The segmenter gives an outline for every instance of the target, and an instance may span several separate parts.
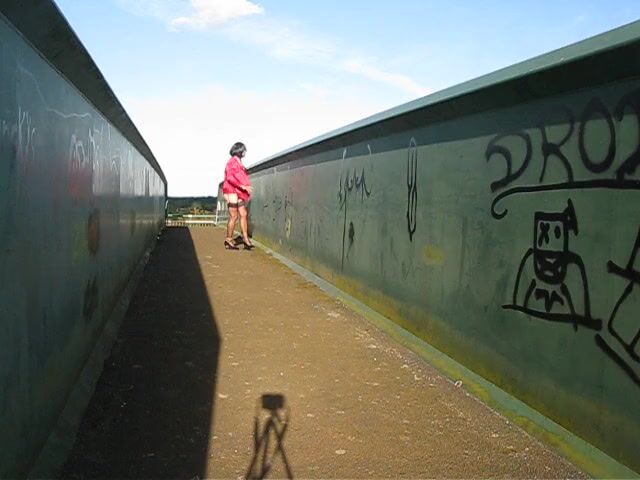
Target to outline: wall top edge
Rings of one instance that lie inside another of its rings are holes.
[[[640,54],[640,20],[639,20],[612,30],[507,67],[428,95],[392,108],[316,137],[271,156],[251,166],[248,172],[253,173],[284,163],[283,158],[326,142],[397,118],[415,112],[428,110],[432,107],[453,102],[464,97],[470,98],[485,91],[496,89],[519,82],[523,82],[530,78],[550,72],[562,73],[579,63],[596,59],[629,46]],[[625,73],[630,69],[640,77],[640,67],[631,64]],[[576,81],[575,90],[583,86]],[[600,69],[607,70],[603,64]],[[640,61],[640,55],[635,59]],[[547,94],[552,92],[546,90]]]
[[[0,14],[61,74],[81,92],[90,103],[104,115],[145,158],[167,185],[167,180],[161,167],[147,144],[84,46],[55,3],[50,0],[1,0],[0,5]]]

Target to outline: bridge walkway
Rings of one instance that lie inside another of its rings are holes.
[[[585,478],[584,473],[444,377],[427,363],[370,325],[367,321],[262,251],[225,251],[220,228],[166,228],[150,260],[81,425],[76,444],[61,474],[62,478],[238,478],[242,477],[365,478],[487,478]]]

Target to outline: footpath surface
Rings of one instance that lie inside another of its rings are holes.
[[[174,228],[165,229],[148,265],[82,423],[74,448],[59,477],[65,478],[399,478],[587,478],[581,471],[436,372],[431,366],[374,328],[365,320],[262,251],[224,251],[222,231],[214,228]]]

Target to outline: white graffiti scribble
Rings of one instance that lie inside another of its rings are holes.
[[[31,162],[35,159],[35,152],[34,139],[36,135],[36,129],[33,125],[33,122],[31,116],[27,111],[23,111],[20,106],[18,110],[17,135],[17,154],[18,160],[22,165]]]
[[[91,117],[91,113],[74,113],[66,114],[54,108],[50,107],[43,94],[36,79],[33,74],[22,66],[19,66],[18,69],[19,72],[27,77],[32,80],[35,89],[43,105],[47,111],[65,119],[78,118],[86,118]]]

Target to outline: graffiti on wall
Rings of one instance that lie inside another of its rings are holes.
[[[17,155],[19,163],[29,162],[33,162],[35,155],[35,143],[36,129],[31,116],[28,112],[19,107],[18,113],[17,134]]]
[[[417,200],[417,177],[418,155],[417,144],[415,138],[411,137],[407,154],[407,206],[406,210],[407,226],[410,241],[413,241],[413,236],[416,230]]]
[[[69,193],[73,199],[82,200],[90,198],[92,190],[94,171],[94,158],[91,154],[92,150],[87,151],[83,141],[74,134],[70,137],[69,148],[68,173],[68,189]]]
[[[499,205],[508,197],[519,195],[542,195],[555,192],[553,199],[547,197],[544,204],[553,205],[558,195],[564,198],[564,208],[535,209],[532,213],[533,244],[528,245],[513,278],[511,301],[501,307],[545,321],[567,323],[576,330],[581,326],[595,331],[595,341],[599,348],[621,368],[633,382],[640,386],[640,317],[637,310],[639,302],[629,300],[640,284],[640,275],[637,256],[640,245],[640,228],[625,262],[617,263],[611,260],[589,272],[583,259],[587,252],[581,252],[577,242],[581,229],[595,229],[594,225],[581,226],[574,204],[574,197],[585,190],[614,190],[632,192],[636,201],[640,185],[640,178],[634,177],[640,164],[640,88],[622,96],[611,110],[598,97],[590,98],[576,116],[570,108],[562,107],[553,112],[556,119],[563,118],[563,122],[551,122],[541,118],[537,128],[539,137],[527,131],[514,131],[498,134],[488,142],[485,152],[486,162],[502,161],[503,174],[489,185],[494,195],[491,205],[491,216],[499,221],[507,217],[508,209]],[[601,301],[596,307],[603,310],[597,316],[591,311],[590,276],[610,282],[612,277],[623,280],[626,284],[611,306]],[[636,123],[633,141],[629,141],[632,121]],[[522,183],[523,179],[537,178],[534,183]],[[551,124],[555,125],[556,139],[552,138]],[[554,180],[549,180],[551,167],[555,170]],[[542,162],[534,162],[538,151]]]
[[[15,135],[15,126],[10,124],[5,120],[0,121],[0,224],[4,227],[5,223],[9,223],[9,218],[12,209],[8,208],[9,202],[9,193],[12,188],[15,188],[14,176],[16,168],[15,155],[14,156],[15,143],[13,139]],[[0,228],[0,232],[7,232],[10,230],[7,224],[7,228]],[[3,234],[0,233],[0,241]]]
[[[284,225],[285,235],[287,239],[291,237],[292,223],[292,208],[293,206],[292,199],[290,196],[290,192],[283,197],[276,195],[271,202],[273,211],[273,222],[275,223],[281,212],[283,211],[284,215]]]
[[[349,221],[347,226],[348,215],[349,199],[356,200],[359,198],[361,202],[370,197],[371,191],[367,184],[364,168],[359,171],[355,169],[344,168],[344,163],[347,157],[347,149],[345,148],[342,155],[343,167],[340,173],[339,182],[338,199],[339,211],[342,212],[343,219],[341,266],[341,271],[344,267],[345,257],[353,245],[355,237],[355,227],[353,221]],[[371,156],[371,151],[369,147],[369,153]]]
[[[601,329],[601,321],[591,317],[589,289],[585,265],[581,257],[570,248],[569,239],[571,235],[578,236],[578,220],[572,203],[570,199],[565,210],[561,212],[534,212],[533,245],[527,250],[520,263],[514,286],[512,304],[504,305],[504,309],[513,309],[545,320],[571,323],[576,330],[579,324],[590,328]]]
[[[608,320],[607,327],[610,337],[609,342],[600,334],[596,334],[596,342],[599,347],[630,376],[639,387],[640,385],[640,374],[627,359],[640,365],[640,350],[639,346],[640,336],[640,323],[637,310],[632,307],[628,309],[629,299],[633,293],[637,296],[640,285],[640,259],[638,255],[640,248],[640,227],[628,260],[624,267],[620,266],[611,260],[607,264],[608,273],[623,279],[627,284],[617,300]]]
[[[568,130],[560,140],[554,142],[548,138],[548,132],[543,119],[540,123],[541,141],[538,146],[543,156],[538,184],[512,186],[532,167],[533,143],[530,133],[524,131],[510,132],[497,135],[489,142],[485,154],[487,162],[501,157],[504,162],[504,176],[492,182],[490,186],[492,193],[498,193],[492,202],[491,213],[494,218],[501,219],[507,214],[507,209],[497,211],[498,204],[506,198],[514,195],[566,190],[605,189],[624,190],[640,190],[640,178],[631,178],[640,163],[640,141],[633,151],[620,161],[620,165],[614,166],[617,154],[616,141],[627,111],[631,111],[637,120],[640,136],[640,88],[622,97],[611,113],[601,100],[594,98],[590,100],[583,110],[576,128],[574,116],[569,109],[561,108],[562,112],[567,116]],[[601,140],[606,144],[606,152],[603,158],[597,158],[597,152],[589,150],[588,129],[591,124],[600,120],[605,122],[607,134]],[[553,183],[544,183],[547,167],[551,159],[556,159],[565,172],[566,180]],[[515,158],[512,151],[502,143],[508,139],[520,139],[525,147],[519,159]],[[577,158],[568,156],[564,153],[570,141],[577,142],[578,152]],[[583,178],[576,178],[575,171],[581,165],[588,174]]]

